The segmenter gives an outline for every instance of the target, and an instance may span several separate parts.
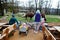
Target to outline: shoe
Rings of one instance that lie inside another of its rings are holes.
[[[42,32],[42,30],[39,31]]]
[[[38,33],[38,31],[34,31],[34,33]]]

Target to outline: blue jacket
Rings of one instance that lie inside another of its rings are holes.
[[[16,18],[14,17],[12,17],[9,22],[10,25],[14,24],[16,21],[18,25],[18,22]]]
[[[35,16],[35,22],[40,22],[41,18],[41,15],[38,13],[36,13]]]

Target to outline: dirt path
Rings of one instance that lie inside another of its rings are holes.
[[[60,26],[60,22],[54,22],[52,23],[48,23],[49,26]]]
[[[10,40],[43,40],[43,36],[42,32],[40,32],[36,34],[34,33],[32,29],[31,30],[30,29],[27,35],[27,36],[23,34],[19,35],[19,31],[16,31],[14,36],[10,37]]]

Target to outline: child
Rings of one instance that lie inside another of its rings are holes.
[[[17,22],[18,25],[18,22],[13,13],[11,20],[10,18],[9,23],[9,25],[11,25]]]
[[[25,31],[28,30],[28,27],[26,23],[23,23],[20,27],[20,29],[24,30],[25,28]]]
[[[41,15],[41,19],[40,26],[40,31],[42,31],[42,26],[43,26],[45,22],[45,18]]]
[[[28,25],[26,23],[22,23],[22,24],[19,29],[19,34],[24,33],[26,33],[27,36],[28,30]]]

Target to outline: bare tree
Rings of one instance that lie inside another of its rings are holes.
[[[57,8],[57,12],[56,12],[59,16],[59,13],[60,1],[58,1]]]
[[[4,9],[7,7],[6,4],[7,6],[6,1],[8,0],[0,0],[0,15],[3,16],[4,16]]]
[[[33,5],[31,3],[34,1],[29,0],[28,5],[29,3],[29,9],[31,12]]]
[[[35,0],[36,9],[37,11],[37,0]]]
[[[45,7],[45,12],[47,15],[47,11],[48,1],[44,1],[46,2]]]
[[[48,9],[48,14],[50,14],[50,10],[52,6],[51,1],[52,0],[49,0]]]
[[[19,1],[15,0],[8,0],[7,7],[8,5],[8,11],[12,12],[13,10],[15,14],[16,13],[18,9],[18,5]]]
[[[39,6],[40,12],[42,10],[43,2],[43,0],[39,0]]]

